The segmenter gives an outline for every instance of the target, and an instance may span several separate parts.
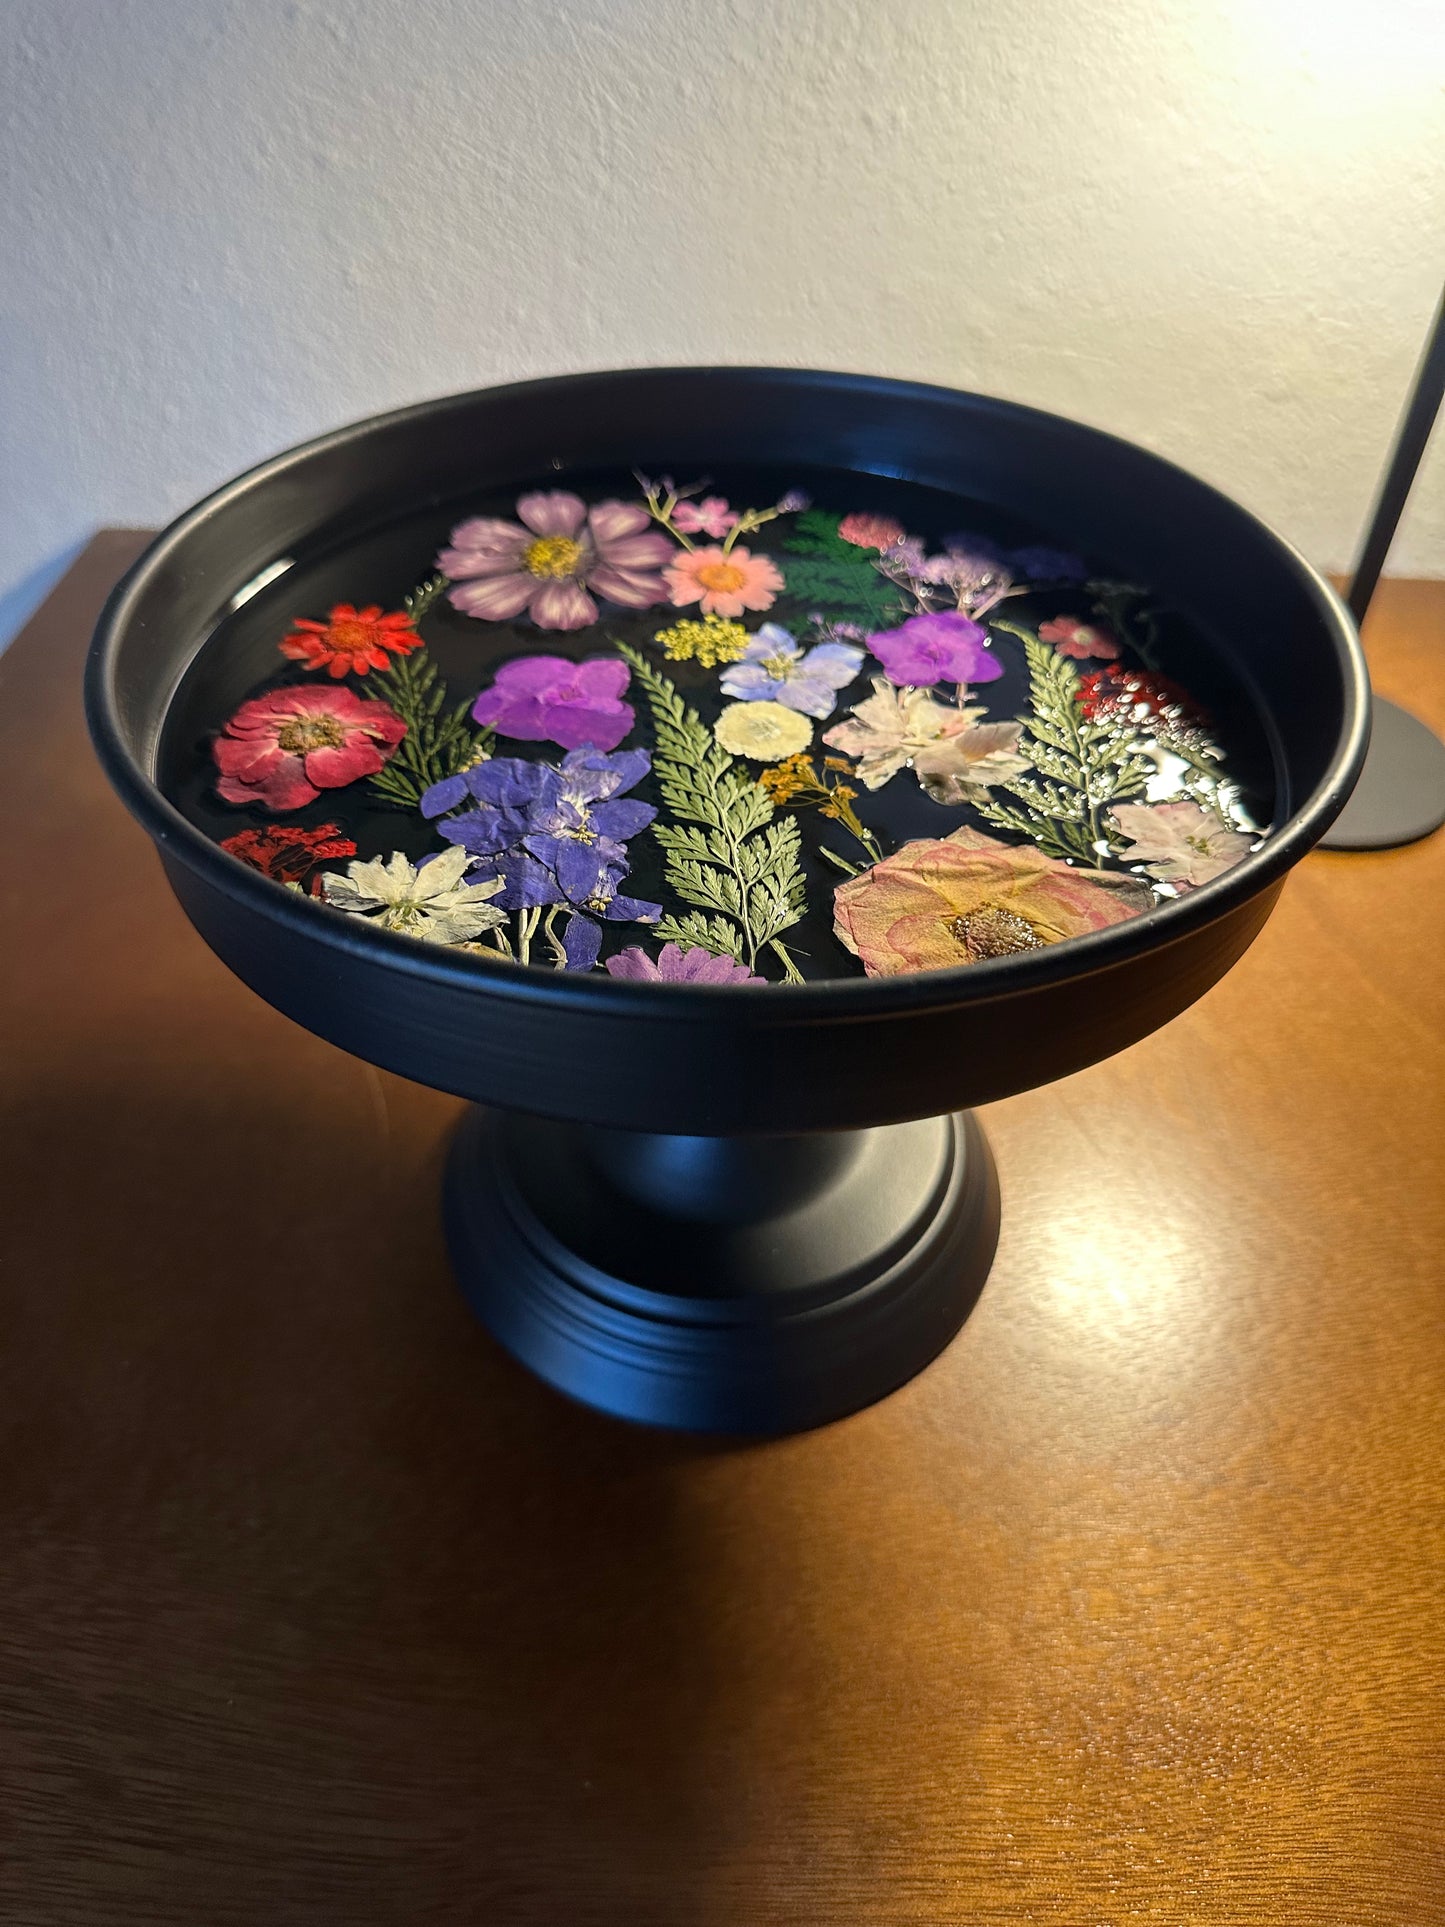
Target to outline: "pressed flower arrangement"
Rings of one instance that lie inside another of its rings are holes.
[[[1218,688],[1204,702],[1184,682],[1197,655],[1188,626],[1107,566],[1018,532],[947,532],[966,512],[956,500],[886,482],[859,503],[860,478],[820,476],[779,488],[753,477],[629,478],[527,490],[435,527],[394,530],[337,595],[336,567],[288,570],[239,610],[208,647],[238,646],[258,672],[223,715],[178,702],[168,738],[172,794],[233,857],[330,911],[486,960],[650,982],[744,985],[952,968],[1026,954],[1132,917],[1215,879],[1260,843],[1272,803],[1226,755]],[[1248,709],[1224,693],[1234,723]]]

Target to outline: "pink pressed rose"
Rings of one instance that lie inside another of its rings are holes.
[[[903,526],[895,520],[884,515],[856,512],[845,516],[838,526],[838,535],[842,540],[863,548],[872,548],[882,551],[891,549],[904,540],[905,534]]]
[[[448,599],[463,612],[488,620],[507,620],[528,611],[539,628],[564,631],[582,628],[598,620],[598,608],[590,590],[628,608],[645,608],[666,598],[660,567],[675,550],[667,537],[653,528],[645,507],[613,500],[588,508],[579,496],[566,491],[540,491],[519,497],[516,510],[523,526],[495,517],[476,517],[459,524],[452,532],[452,545],[437,556],[437,567],[454,581]]]
[[[1120,644],[1107,628],[1075,617],[1058,617],[1041,623],[1038,632],[1040,639],[1053,644],[1059,655],[1079,660],[1093,659],[1112,660],[1120,656]]]
[[[224,801],[239,804],[257,803],[275,811],[290,811],[312,802],[322,790],[342,787],[379,771],[406,734],[406,725],[384,702],[362,699],[345,688],[306,685],[283,688],[241,704],[213,745],[213,756],[221,773],[216,788]]]
[[[674,942],[663,945],[655,963],[640,946],[631,946],[606,960],[605,967],[610,975],[624,980],[654,982],[660,981],[734,985],[762,983],[766,980],[750,972],[745,965],[729,956],[717,956],[700,947],[682,947]]]
[[[513,660],[499,668],[491,687],[478,697],[471,714],[480,725],[495,727],[500,734],[524,741],[553,741],[570,750],[589,746],[601,752],[612,752],[630,731],[635,721],[634,709],[620,699],[631,678],[627,665],[616,658],[577,662],[554,656],[542,655]]]
[[[672,523],[684,535],[705,534],[715,541],[721,541],[738,521],[738,515],[731,510],[725,498],[713,496],[696,503],[685,501],[679,502],[673,512]]]
[[[1153,892],[1140,879],[1080,869],[1046,857],[1032,845],[1010,846],[966,827],[941,840],[909,842],[899,852],[838,886],[835,895],[835,934],[862,962],[869,977],[954,967],[1028,951],[1119,922],[1154,906]]]
[[[665,572],[672,603],[678,607],[697,602],[702,613],[735,620],[746,612],[767,610],[785,586],[783,577],[769,557],[753,555],[746,547],[736,546],[728,551],[714,546],[677,555]]]

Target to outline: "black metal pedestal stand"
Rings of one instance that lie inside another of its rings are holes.
[[[625,1418],[688,1431],[769,1434],[807,1429],[868,1405],[914,1376],[951,1341],[981,1292],[998,1241],[999,1197],[993,1159],[969,1113],[871,1129],[791,1138],[668,1136],[568,1124],[476,1108],[462,1120],[448,1167],[444,1212],[450,1253],[462,1289],[490,1331],[539,1376],[585,1403]]]

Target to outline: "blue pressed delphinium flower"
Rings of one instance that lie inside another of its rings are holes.
[[[512,758],[494,759],[432,787],[422,798],[422,813],[434,817],[469,800],[473,806],[438,823],[440,835],[469,854],[473,876],[501,879],[496,901],[501,909],[523,912],[567,905],[573,912],[562,940],[568,969],[591,969],[600,948],[601,931],[591,919],[657,921],[661,907],[618,895],[617,886],[628,871],[627,841],[653,822],[655,807],[623,794],[650,772],[651,758],[643,749],[604,754],[586,745],[569,753],[558,766]]]
[[[726,669],[720,681],[723,693],[742,702],[771,701],[816,718],[828,717],[836,706],[838,692],[856,677],[864,659],[864,650],[846,642],[829,641],[804,651],[786,628],[772,623],[763,625],[750,640],[740,659]]]
[[[575,841],[560,841],[555,876],[563,897],[574,909],[563,939],[568,969],[592,969],[600,952],[602,933],[598,920],[656,923],[662,915],[662,905],[620,895],[617,887],[627,873],[626,866],[607,862],[594,847]]]

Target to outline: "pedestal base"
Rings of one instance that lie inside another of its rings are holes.
[[[981,1292],[998,1241],[999,1199],[994,1163],[978,1124],[967,1114],[861,1131],[795,1139],[668,1137],[565,1124],[477,1108],[466,1114],[454,1141],[445,1181],[445,1222],[451,1257],[463,1291],[483,1322],[512,1353],[557,1389],[615,1416],[687,1431],[773,1434],[815,1427],[872,1403],[911,1378],[951,1341]]]

